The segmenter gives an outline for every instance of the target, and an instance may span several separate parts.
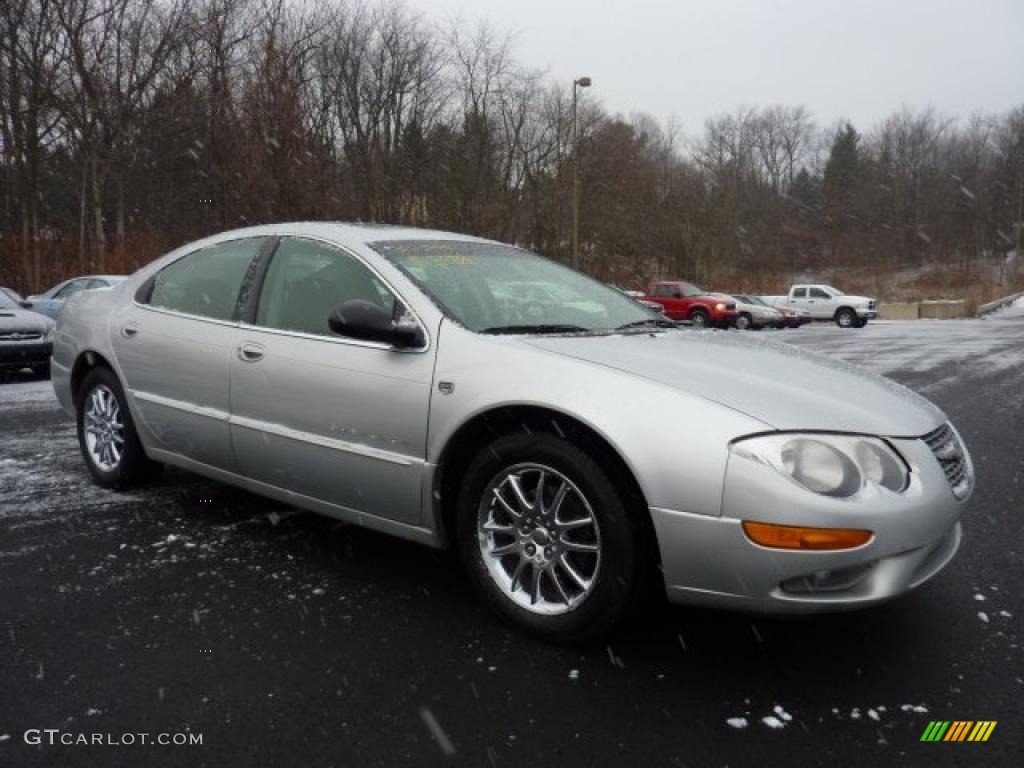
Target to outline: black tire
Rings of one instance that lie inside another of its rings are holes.
[[[735,327],[740,330],[754,329],[753,321],[750,315],[746,313],[742,313],[736,318]]]
[[[858,319],[857,323],[855,327],[860,328],[864,328],[868,323],[868,319],[864,318],[865,319]]]
[[[853,310],[847,307],[842,307],[835,314],[835,321],[838,326],[842,328],[855,328],[858,321],[856,314]]]
[[[710,327],[711,323],[710,317],[707,311],[701,308],[697,308],[692,311],[690,315],[690,319],[694,326],[705,328]]]
[[[564,643],[579,643],[602,636],[624,617],[648,585],[649,567],[655,562],[639,513],[630,510],[630,504],[602,464],[578,445],[550,434],[536,433],[517,433],[500,437],[482,450],[467,469],[458,497],[457,539],[461,557],[474,587],[483,602],[506,622],[545,640]],[[481,550],[480,515],[491,485],[508,470],[527,463],[541,465],[556,471],[572,482],[589,504],[600,533],[600,560],[590,593],[571,609],[556,615],[543,615],[518,604],[489,571]]]
[[[86,465],[97,484],[106,488],[122,490],[137,486],[152,478],[162,469],[162,465],[148,458],[138,437],[122,387],[116,375],[108,368],[96,367],[87,374],[80,389],[76,407],[78,441]],[[113,394],[121,416],[123,444],[119,461],[108,470],[99,465],[88,448],[86,437],[85,414],[93,392],[103,386]]]

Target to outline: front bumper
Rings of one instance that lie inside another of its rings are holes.
[[[670,601],[775,613],[804,613],[855,608],[889,600],[919,586],[941,571],[953,558],[963,538],[960,519],[966,504],[957,500],[933,453],[922,440],[891,440],[911,467],[910,487],[900,495],[879,490],[861,501],[844,501],[813,494],[763,464],[731,454],[726,474],[721,517],[698,515],[667,509],[651,509]],[[875,537],[859,548],[836,551],[799,551],[768,548],[752,543],[741,527],[744,520],[790,525],[868,529]]]
[[[43,341],[33,340],[24,342],[16,341],[6,341],[0,342],[0,368],[11,369],[18,369],[32,365],[40,365],[48,362],[52,353],[52,341]]]
[[[724,311],[714,310],[711,314],[710,319],[713,326],[720,328],[729,328],[734,327],[737,319],[741,314],[737,311]]]

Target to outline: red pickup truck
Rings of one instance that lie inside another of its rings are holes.
[[[651,283],[643,299],[663,305],[667,317],[673,320],[690,320],[695,326],[728,328],[734,324],[738,316],[735,301],[732,297],[706,292],[694,284],[682,281],[659,281]]]

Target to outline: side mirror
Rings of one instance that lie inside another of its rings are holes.
[[[329,329],[342,336],[362,340],[389,344],[398,349],[405,349],[423,347],[426,341],[422,330],[419,325],[412,323],[397,323],[391,314],[375,303],[354,298],[339,305],[328,318]]]

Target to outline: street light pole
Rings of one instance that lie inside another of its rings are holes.
[[[572,108],[573,118],[572,122],[573,146],[573,214],[572,237],[572,264],[574,268],[579,269],[579,231],[579,170],[577,89],[590,87],[592,80],[588,77],[582,77],[573,81],[572,102]]]

